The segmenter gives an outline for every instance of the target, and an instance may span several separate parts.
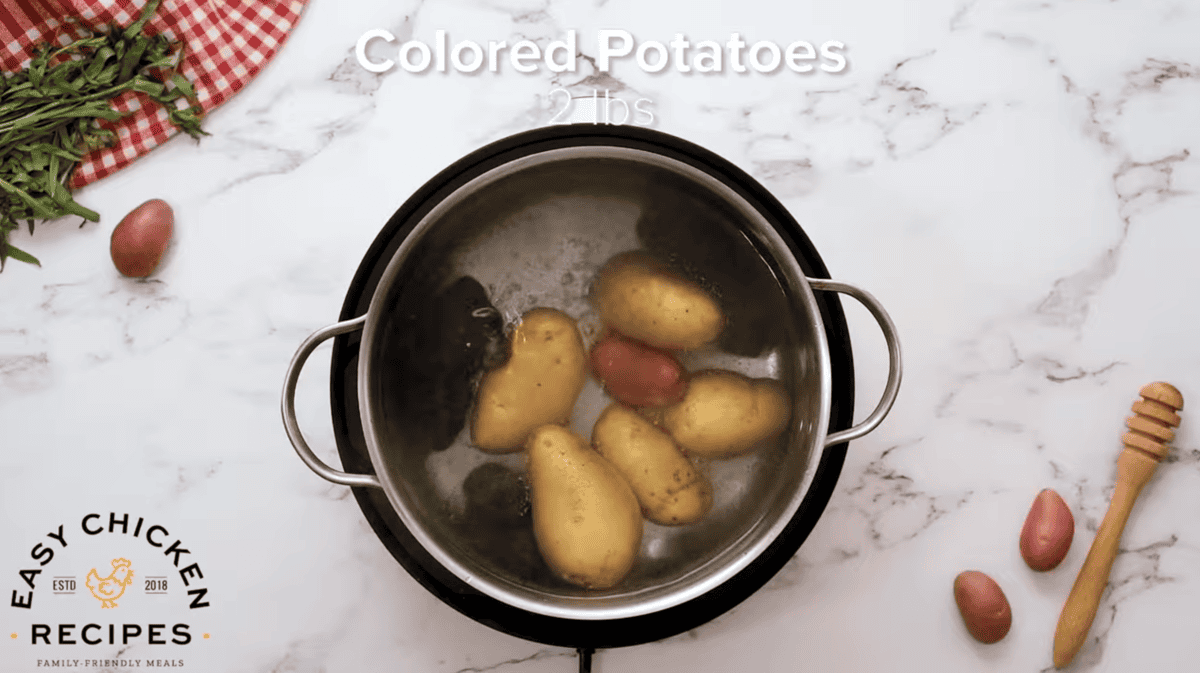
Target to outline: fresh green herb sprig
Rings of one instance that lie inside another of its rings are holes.
[[[192,84],[175,70],[182,61],[182,46],[173,44],[163,35],[147,36],[142,32],[146,24],[162,0],[148,1],[137,21],[127,27],[111,26],[107,32],[95,33],[61,47],[39,46],[27,69],[15,74],[0,73],[0,271],[7,258],[39,265],[37,258],[7,242],[9,233],[25,221],[32,235],[35,222],[74,214],[94,223],[100,215],[74,202],[68,185],[72,172],[88,151],[114,144],[117,134],[98,125],[98,120],[117,121],[124,115],[111,107],[109,100],[128,91],[140,92],[167,110],[171,123],[194,138],[208,134],[200,128],[201,111]],[[181,108],[177,103],[182,98],[191,104]]]

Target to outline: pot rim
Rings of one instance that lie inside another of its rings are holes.
[[[372,468],[394,511],[416,541],[441,566],[469,586],[490,597],[518,609],[548,617],[584,621],[617,620],[654,614],[685,603],[715,590],[751,565],[784,533],[810,489],[827,442],[832,389],[829,349],[824,323],[811,286],[788,245],[772,223],[737,191],[704,170],[660,153],[618,145],[588,144],[540,150],[499,164],[463,184],[435,204],[409,232],[387,264],[373,294],[365,317],[357,377],[359,412]],[[785,506],[763,530],[760,521],[703,565],[668,584],[623,593],[619,591],[593,596],[571,597],[554,596],[552,601],[538,599],[551,596],[514,582],[474,574],[452,554],[438,545],[408,508],[389,470],[380,468],[387,464],[377,434],[370,387],[373,348],[384,320],[385,296],[423,234],[462,199],[515,171],[551,162],[579,158],[622,159],[646,162],[700,183],[702,187],[711,190],[745,218],[775,254],[777,263],[811,321],[820,381],[816,418],[804,474]]]

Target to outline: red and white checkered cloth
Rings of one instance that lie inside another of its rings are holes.
[[[165,34],[174,42],[185,42],[184,61],[178,71],[194,83],[199,103],[205,113],[226,101],[256,76],[281,46],[298,21],[307,0],[163,0],[144,30],[148,34]],[[28,66],[35,45],[49,42],[66,45],[92,30],[102,29],[113,23],[125,27],[137,20],[147,0],[2,0],[0,11],[0,69],[11,74]],[[98,149],[86,155],[73,174],[71,187],[80,187],[117,171],[177,133],[164,110],[141,94],[127,93],[111,102],[115,109],[132,114],[108,126],[118,133],[115,147]]]

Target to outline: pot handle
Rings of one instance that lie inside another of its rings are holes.
[[[366,320],[366,314],[360,317],[330,325],[314,332],[300,345],[288,367],[283,388],[282,403],[282,416],[287,435],[300,458],[319,476],[333,483],[349,486],[367,486],[382,488],[377,476],[370,474],[350,474],[336,470],[328,466],[316,456],[303,438],[296,419],[295,406],[295,395],[297,383],[303,366],[310,355],[321,343],[332,337],[362,329]]]
[[[827,447],[862,437],[875,429],[882,421],[892,407],[897,396],[902,375],[902,367],[899,341],[895,325],[881,304],[869,293],[851,284],[824,279],[808,278],[808,282],[813,289],[832,291],[847,294],[862,303],[877,321],[881,328],[888,348],[889,364],[889,373],[882,397],[875,409],[863,422],[850,428],[828,435],[825,441]]]

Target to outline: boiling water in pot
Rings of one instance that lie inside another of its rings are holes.
[[[470,405],[481,373],[504,358],[504,336],[533,307],[554,307],[577,319],[588,347],[603,331],[587,296],[596,273],[614,254],[637,249],[648,250],[719,297],[730,321],[717,348],[683,354],[680,359],[689,372],[712,367],[784,381],[796,409],[804,409],[810,395],[802,384],[811,366],[794,354],[805,328],[770,265],[733,213],[666,172],[631,171],[622,161],[592,161],[583,172],[531,168],[517,171],[454,205],[410,254],[409,272],[388,298],[390,309],[375,380],[383,413],[389,467],[434,538],[473,565],[480,574],[554,594],[586,594],[556,578],[542,562],[533,539],[524,482],[525,454],[490,455],[470,445]],[[745,456],[702,464],[714,484],[714,505],[706,518],[692,525],[669,527],[646,522],[640,557],[629,577],[612,592],[634,592],[694,573],[769,516],[781,490],[793,487],[808,458],[795,455],[796,434],[812,424],[798,413],[792,428],[771,444]],[[569,426],[582,437],[590,438],[595,420],[612,399],[590,378],[575,406]]]

